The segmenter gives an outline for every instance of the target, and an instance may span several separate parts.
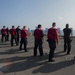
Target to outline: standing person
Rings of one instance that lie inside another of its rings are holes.
[[[17,41],[19,44],[19,37],[20,31],[20,27],[19,25],[16,29],[17,37]]]
[[[71,50],[71,41],[72,41],[70,36],[72,32],[70,28],[69,29],[69,24],[66,24],[66,28],[63,29],[64,37],[64,51],[65,53],[67,49],[67,54],[70,54]]]
[[[3,28],[1,30],[2,38],[1,39],[2,43],[4,41],[4,37],[6,42],[6,29],[4,25]]]
[[[24,49],[26,53],[27,51],[27,38],[28,34],[26,28],[26,26],[23,26],[23,29],[21,31],[21,37],[20,46],[20,50],[22,50],[22,46],[24,43]]]
[[[9,28],[7,26],[6,31],[6,38],[8,42],[9,40]]]
[[[42,26],[39,24],[37,29],[34,30],[34,37],[35,41],[34,45],[35,43],[34,48],[34,56],[38,55],[37,54],[37,47],[39,47],[39,50],[40,56],[43,56],[43,50],[42,45],[43,35]]]
[[[11,46],[15,45],[13,43],[14,38],[15,40],[16,45],[18,45],[16,37],[16,30],[14,26],[12,26],[11,30],[10,28],[11,40]]]
[[[47,36],[48,40],[46,41],[48,41],[50,50],[49,55],[49,62],[54,62],[56,60],[53,60],[54,54],[54,52],[56,48],[56,42],[58,45],[58,32],[56,28],[56,23],[54,21],[52,24],[52,27],[48,29],[48,33]]]

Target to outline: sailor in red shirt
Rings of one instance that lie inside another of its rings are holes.
[[[16,30],[14,26],[12,26],[11,30],[10,28],[11,40],[11,46],[13,46],[13,40],[15,39],[16,46],[17,45],[18,45],[16,37]]]
[[[26,28],[26,26],[23,26],[23,29],[21,31],[21,37],[20,46],[20,50],[22,50],[22,46],[24,43],[24,49],[26,53],[27,51],[27,38],[28,34]]]
[[[1,39],[3,43],[5,37],[5,42],[6,40],[6,29],[4,25],[2,29],[1,28],[2,39]]]
[[[34,30],[34,35],[35,41],[34,45],[35,43],[34,50],[34,56],[38,55],[37,54],[37,48],[39,45],[39,50],[40,56],[43,56],[43,52],[42,43],[43,36],[43,32],[41,28],[42,26],[39,24],[37,29]]]
[[[56,28],[56,23],[54,22],[53,21],[52,28],[50,28],[49,27],[47,36],[49,45],[50,50],[49,57],[49,61],[51,62],[55,61],[52,59],[54,56],[54,52],[56,48],[56,42],[58,45],[58,32]]]

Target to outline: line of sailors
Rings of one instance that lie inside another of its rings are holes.
[[[1,40],[2,42],[6,41],[5,42],[9,41],[9,34],[11,34],[11,46],[13,46],[13,40],[14,38],[17,46],[19,42],[19,34],[20,28],[19,27],[21,26],[18,26],[15,30],[15,27],[13,25],[12,28],[9,30],[8,26],[7,29],[4,25],[3,28],[1,30],[1,36],[2,34]]]
[[[21,30],[19,25],[15,30],[15,28],[13,25],[12,28],[10,30],[5,28],[5,26],[3,26],[2,30],[1,28],[2,38],[2,43],[3,41],[3,37],[5,37],[5,41],[8,41],[9,39],[7,35],[8,35],[9,31],[11,35],[11,46],[14,46],[13,41],[15,38],[15,42],[17,46],[19,43],[19,39],[21,37],[20,45],[19,49],[22,50],[22,46],[24,43],[24,51],[27,52],[27,40],[28,34],[26,28],[26,26],[23,26],[23,30],[22,28]],[[47,38],[48,40],[47,41],[49,45],[50,50],[49,55],[49,61],[51,62],[55,61],[53,60],[54,54],[54,52],[56,48],[56,42],[58,44],[59,39],[58,32],[56,27],[56,23],[54,21],[52,24],[52,27],[48,29]],[[43,35],[42,24],[41,26],[39,23],[38,28],[37,27],[34,31],[34,41],[35,39],[34,43],[34,47],[33,51],[34,50],[33,54],[35,55],[33,56],[37,56],[37,49],[39,46],[39,50],[40,56],[43,56],[43,47],[42,46],[43,42],[43,38],[44,34]],[[68,37],[70,35],[69,33]],[[6,39],[7,37],[8,39]],[[68,28],[67,29],[68,31]],[[20,34],[20,37],[19,36]],[[70,50],[69,51],[70,53]]]

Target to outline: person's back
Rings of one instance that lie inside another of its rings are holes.
[[[9,40],[9,28],[7,26],[6,31],[6,36],[8,42]]]
[[[20,30],[19,26],[20,27],[19,25],[16,29],[17,36],[18,35],[19,35]]]
[[[11,28],[10,30],[10,34],[13,36],[17,35],[16,34],[16,32],[15,28]]]
[[[6,29],[4,25],[3,28],[1,29],[1,33],[2,37],[1,40],[3,43],[4,37],[6,42]]]
[[[40,56],[43,56],[43,50],[42,43],[43,35],[42,26],[39,24],[37,29],[35,29],[34,34],[35,41],[34,44],[34,56],[37,56],[37,49],[39,46],[39,50]]]
[[[26,53],[27,51],[27,38],[28,34],[26,28],[26,26],[23,26],[23,29],[21,31],[21,35],[20,48],[18,49],[22,50],[22,46],[24,43],[24,49]]]
[[[21,38],[27,38],[27,34],[28,36],[27,31],[26,29],[22,29],[21,32]]]
[[[19,44],[19,39],[20,31],[20,27],[19,25],[16,29],[16,31],[17,41]]]
[[[70,36],[72,32],[70,28],[69,29],[69,24],[66,24],[66,28],[63,29],[64,37],[64,51],[65,53],[67,49],[67,54],[70,54],[71,50],[71,41],[72,41]]]
[[[34,34],[35,39],[42,39],[43,37],[43,33],[41,29],[35,29]]]
[[[48,39],[53,40],[57,40],[58,36],[58,33],[56,28],[49,28],[48,31]]]
[[[63,29],[64,35],[65,40],[66,39],[70,37],[71,31],[71,29],[69,28],[65,28]]]
[[[1,33],[4,34],[6,34],[6,29],[4,25],[2,29],[1,28]]]
[[[18,45],[16,37],[16,30],[14,26],[12,26],[11,30],[10,28],[11,40],[11,45],[12,47],[14,43],[13,42],[14,38],[15,40],[16,45]]]
[[[47,39],[49,40],[47,40],[49,45],[50,50],[49,55],[49,62],[53,62],[54,60],[53,61],[54,53],[54,52],[56,48],[56,42],[58,45],[59,36],[58,38],[58,33],[56,27],[56,23],[54,21],[52,24],[52,27],[48,29]]]
[[[6,31],[8,35],[9,33],[9,28],[7,26]]]

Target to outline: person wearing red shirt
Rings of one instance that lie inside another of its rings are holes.
[[[4,25],[2,29],[1,28],[2,39],[1,39],[3,43],[5,37],[5,42],[6,40],[6,29]]]
[[[23,29],[21,31],[21,37],[20,46],[20,50],[22,50],[22,46],[24,43],[24,49],[26,53],[27,51],[27,38],[28,34],[26,28],[26,26],[23,26]]]
[[[48,29],[48,33],[47,36],[48,40],[46,41],[48,41],[50,50],[49,55],[49,60],[50,62],[54,62],[56,60],[53,60],[54,54],[54,52],[56,48],[56,42],[58,45],[58,32],[56,28],[56,23],[54,21],[52,24],[52,27]]]
[[[13,40],[15,39],[16,46],[17,45],[18,45],[16,37],[16,30],[14,26],[12,26],[11,30],[10,28],[11,40],[11,46],[13,46]]]
[[[40,56],[43,56],[43,52],[42,43],[43,36],[43,32],[41,28],[42,26],[39,24],[37,29],[34,30],[34,40],[35,38],[34,47],[34,56],[38,55],[37,54],[37,47],[39,47],[39,50]]]

